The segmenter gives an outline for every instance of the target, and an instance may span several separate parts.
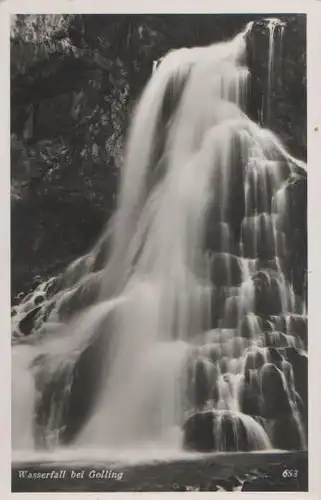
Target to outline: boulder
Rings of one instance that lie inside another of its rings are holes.
[[[273,364],[282,371],[283,371],[282,367],[282,363],[285,361],[284,358],[278,349],[274,347],[266,347],[265,350],[266,354],[266,358],[268,362]]]
[[[255,349],[248,350],[245,355],[243,368],[243,372],[246,379],[248,379],[248,372],[255,370],[260,370],[263,365],[264,365],[266,361],[265,354],[264,350],[259,348],[253,348]]]
[[[252,313],[249,313],[242,317],[240,324],[238,326],[238,335],[244,339],[248,339],[259,340],[261,336],[263,330],[263,326],[262,321],[260,317]]]
[[[283,310],[282,291],[283,283],[277,273],[270,271],[261,271],[252,276],[255,292],[255,313],[263,318],[267,318],[268,316],[281,314]]]
[[[255,417],[262,416],[262,400],[260,392],[258,370],[251,369],[246,371],[246,376],[244,376],[239,393],[239,403],[241,412]]]
[[[209,411],[197,413],[188,418],[183,426],[184,442],[184,448],[201,452],[222,451],[250,451],[267,449],[270,445],[269,439],[261,425],[250,416],[240,413],[223,410],[207,410]]]
[[[193,363],[191,385],[189,392],[189,400],[193,406],[199,409],[203,407],[210,400],[217,400],[218,397],[216,383],[217,383],[218,371],[217,366],[207,359],[198,357]]]
[[[213,285],[217,287],[231,287],[239,286],[243,281],[244,274],[243,265],[241,259],[232,254],[226,253],[216,253],[211,257],[210,268],[210,274],[211,280]]]
[[[34,328],[37,318],[37,317],[42,309],[42,306],[38,305],[40,306],[38,306],[34,308],[26,314],[23,317],[19,322],[18,327],[21,333],[25,336],[29,336],[32,332]]]
[[[292,416],[292,409],[289,398],[289,394],[287,386],[287,383],[283,374],[274,364],[268,363],[261,368],[260,376],[261,374],[261,383],[263,402],[263,417],[269,419],[275,419]]]
[[[271,440],[273,445],[276,449],[287,450],[301,450],[306,448],[306,444],[304,435],[302,427],[300,422],[298,418],[293,415],[289,415],[287,416],[279,417],[271,422],[271,428],[270,432]]]
[[[196,413],[188,418],[183,427],[183,432],[184,436],[183,440],[185,449],[198,451],[201,452],[210,452],[215,450],[215,439],[213,430],[214,422],[214,415],[212,411],[202,412]]]

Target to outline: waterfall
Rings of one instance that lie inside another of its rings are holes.
[[[290,422],[295,433],[295,421],[299,420],[297,391],[286,387],[296,378],[294,372],[286,383],[282,366],[290,370],[286,354],[287,347],[306,349],[291,320],[296,314],[304,324],[305,306],[294,291],[284,264],[284,258],[291,234],[289,178],[296,173],[301,180],[306,176],[305,165],[289,155],[276,136],[250,120],[246,113],[249,72],[246,66],[246,38],[252,28],[251,24],[232,40],[207,47],[175,50],[158,61],[136,108],[129,133],[117,209],[105,233],[90,253],[74,263],[52,283],[41,286],[43,302],[35,308],[39,290],[24,300],[15,310],[13,325],[15,336],[13,367],[26,386],[15,383],[13,413],[14,448],[43,447],[71,446],[75,448],[128,448],[142,446],[146,443],[170,443],[175,447],[190,446],[189,415],[210,413],[210,429],[217,429],[218,440],[212,448],[220,451],[264,449],[278,445],[279,427]],[[270,21],[268,104],[270,99],[274,59],[273,46],[276,23]],[[280,415],[270,401],[269,384],[285,400]],[[33,327],[30,336],[23,338],[21,324],[31,315]],[[285,317],[286,334],[277,330]],[[277,362],[276,371],[263,368]]]
[[[275,48],[275,33],[277,28],[281,29],[280,30],[280,43],[281,55],[282,53],[282,46],[285,24],[278,19],[275,18],[271,19],[267,19],[267,27],[269,31],[269,40],[268,63],[267,93],[266,114],[266,123],[270,126],[271,114],[271,95],[272,87],[274,79],[274,70]]]

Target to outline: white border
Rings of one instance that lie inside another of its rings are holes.
[[[11,497],[10,430],[10,302],[10,137],[9,131],[10,117],[9,15],[16,13],[52,14],[57,13],[225,13],[307,13],[308,93],[308,211],[309,323],[309,465],[310,487],[309,493],[278,493],[270,492],[258,493],[262,496],[306,498],[318,498],[321,493],[321,316],[319,311],[321,307],[321,221],[320,217],[321,201],[321,151],[320,142],[321,120],[321,2],[309,0],[285,0],[260,2],[256,0],[223,0],[219,3],[212,0],[104,0],[56,0],[47,3],[43,0],[0,1],[1,73],[0,86],[1,111],[0,130],[0,201],[1,205],[0,242],[0,316],[1,320],[0,339],[0,365],[2,369],[0,380],[0,427],[2,431],[0,439],[1,446],[0,461],[0,488],[1,498]],[[80,497],[97,499],[108,496],[113,499],[114,493],[78,493],[58,493],[72,499]],[[149,498],[173,495],[186,495],[186,493],[117,493],[117,498],[142,495]],[[33,499],[55,497],[55,493],[38,494],[30,493],[19,494],[15,492],[14,496]],[[213,498],[213,492],[206,493],[193,493],[193,498],[204,497]],[[215,498],[230,497],[236,493],[215,493]],[[242,497],[254,499],[257,494],[242,493]]]

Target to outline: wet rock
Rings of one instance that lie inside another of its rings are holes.
[[[66,291],[58,307],[58,313],[60,320],[64,321],[68,320],[76,313],[95,303],[99,297],[101,289],[101,273],[92,273],[87,276],[80,284],[73,289]]]
[[[271,423],[271,440],[274,447],[278,449],[287,450],[301,450],[305,448],[305,441],[300,423],[298,419],[292,415],[289,415],[278,418]]]
[[[237,286],[241,284],[243,280],[243,267],[242,262],[239,258],[234,255],[227,253],[215,253],[211,259],[210,268],[210,275],[212,283],[217,287],[224,287]]]
[[[240,239],[241,224],[245,213],[244,176],[244,172],[246,161],[246,155],[245,148],[243,147],[241,134],[231,124],[231,127],[226,126],[226,132],[230,134],[230,139],[233,143],[233,150],[228,162],[222,161],[214,173],[212,183],[213,188],[212,205],[210,209],[212,216],[209,216],[209,220],[228,223],[231,231],[231,235],[235,246],[236,247]],[[226,109],[230,116],[234,117],[239,115],[239,110],[235,107],[229,104]],[[221,186],[225,186],[224,190]]]
[[[291,177],[284,188],[277,193],[274,200],[274,210],[278,212],[278,226],[286,235],[288,247],[287,264],[287,274],[293,286],[295,294],[302,296],[304,295],[304,283],[307,266],[307,180],[302,176]]]
[[[250,313],[243,316],[240,323],[238,326],[238,334],[245,339],[254,339],[258,340],[261,336],[263,330],[263,326],[262,321],[260,317]]]
[[[285,159],[278,161],[269,161],[264,164],[268,172],[268,174],[273,180],[274,191],[276,190],[288,179],[291,174],[292,166]]]
[[[307,356],[304,352],[292,347],[284,349],[284,353],[287,360],[292,366],[294,378],[295,388],[303,402],[303,405],[305,409],[305,420],[307,419],[308,403],[308,360]]]
[[[266,350],[266,354],[268,362],[273,364],[279,368],[281,371],[282,369],[282,363],[284,362],[284,358],[280,352],[279,351],[279,350],[274,347],[267,347]]]
[[[271,315],[278,315],[283,311],[282,294],[283,281],[281,283],[279,277],[271,271],[260,271],[253,276],[252,278],[255,290],[255,313],[259,316],[265,318]]]
[[[282,270],[282,262],[280,258],[278,257],[274,257],[274,258],[266,260],[259,259],[255,259],[253,263],[254,268],[255,266],[255,271],[266,270],[278,271]]]
[[[243,380],[239,394],[239,400],[240,410],[244,413],[253,417],[257,417],[262,415],[262,398],[261,398],[259,381],[258,370],[251,369],[246,371],[246,375]]]
[[[295,337],[290,335],[288,335],[282,332],[274,331],[269,331],[264,333],[264,343],[266,347],[274,347],[278,348],[291,347],[291,346],[296,347],[300,347],[301,345],[301,341]]]
[[[183,426],[184,438],[184,447],[191,450],[207,452],[214,451],[250,451],[262,449],[266,449],[269,445],[268,437],[262,427],[250,416],[239,413],[224,411],[209,410],[205,412],[195,414],[188,419]]]
[[[242,255],[247,258],[258,258],[264,260],[273,259],[276,254],[276,250],[275,246],[273,218],[270,214],[262,213],[261,214],[245,218],[242,223]]]
[[[210,343],[212,344],[207,344],[203,346],[201,346],[200,350],[200,354],[205,357],[207,358],[214,363],[216,363],[221,358],[222,354],[221,345],[218,343]]]
[[[290,397],[293,403],[299,402],[298,403],[300,406],[301,404],[300,398],[295,389],[294,375],[292,367],[290,363],[283,359],[279,367],[279,368],[283,373],[285,377],[287,383],[287,387],[289,392]]]
[[[283,259],[280,263],[280,266],[283,272],[287,269],[284,266],[284,261],[287,257],[289,252],[289,248],[288,247],[289,243],[287,239],[286,234],[282,231],[276,230],[275,228],[274,236],[275,240],[276,256],[280,259],[278,260]]]
[[[284,315],[272,315],[267,318],[268,323],[269,321],[271,326],[270,330],[272,331],[277,330],[275,331],[280,331],[284,333],[287,333],[287,329],[286,318]],[[269,329],[265,327],[265,332]]]
[[[292,314],[285,317],[286,324],[286,329],[287,333],[298,336],[301,340],[303,344],[304,349],[307,350],[308,344],[308,330],[307,325],[308,321],[306,316]]]
[[[293,175],[296,176],[300,176],[304,178],[307,178],[307,170],[301,166],[293,163],[292,165],[291,163],[291,170]]]
[[[288,393],[286,380],[283,374],[275,365],[268,363],[261,368],[261,382],[263,402],[263,416],[268,419],[275,419],[293,415]]]
[[[256,164],[249,169],[247,173],[246,180],[247,189],[246,190],[246,211],[247,215],[254,215],[260,213],[269,213],[271,210],[272,197],[284,182],[289,178],[291,171],[287,161],[271,161],[260,162],[260,165]]]
[[[42,304],[45,300],[45,295],[41,294],[40,294],[36,296],[34,300],[35,305],[37,305]]]
[[[278,191],[274,199],[274,208],[278,215],[278,226],[282,228],[288,236],[294,229],[298,229],[304,232],[306,231],[307,223],[307,179],[302,176],[295,176],[290,178],[282,190]]]
[[[210,400],[216,400],[218,399],[216,384],[218,375],[218,371],[215,365],[207,359],[203,358],[197,358],[193,364],[191,385],[189,393],[190,395],[190,400],[193,406],[200,409]]]
[[[215,450],[215,439],[213,430],[214,422],[214,415],[212,411],[209,411],[201,413],[197,413],[188,418],[183,427],[184,437],[184,448],[201,452],[210,452]]]
[[[218,324],[220,328],[225,329],[236,329],[239,323],[239,318],[241,317],[243,310],[243,305],[242,298],[237,296],[233,296],[227,298],[224,305],[224,313],[221,317]]]
[[[226,302],[230,295],[230,293],[227,287],[219,287],[213,286],[211,297],[211,328],[214,329],[221,327],[220,322],[224,316]]]
[[[248,379],[248,372],[254,370],[260,370],[260,369],[265,363],[266,362],[264,350],[259,348],[255,348],[253,349],[248,351],[245,356],[243,372],[246,379]]]
[[[55,298],[48,301],[43,305],[42,320],[44,322],[48,321],[51,315],[55,315],[55,311],[57,304]]]
[[[41,306],[37,306],[26,314],[19,322],[19,328],[22,334],[26,336],[30,335],[35,325],[36,320],[37,316],[41,310],[42,308]]]
[[[246,178],[246,211],[247,216],[259,213],[268,213],[271,209],[271,201],[273,193],[273,188],[270,177],[266,168],[264,168],[265,164],[262,164],[258,167],[250,168],[247,173]]]
[[[86,276],[91,269],[91,262],[90,255],[85,255],[75,260],[75,261],[70,264],[61,276],[59,280],[59,286],[60,290],[71,288],[78,284],[82,278]]]
[[[221,358],[219,364],[221,374],[225,374],[229,372],[229,358],[225,356]]]

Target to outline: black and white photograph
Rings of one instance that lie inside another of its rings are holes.
[[[10,19],[11,391],[11,492],[308,492],[308,402],[307,141],[307,15],[302,13],[267,13],[140,13],[12,14]]]

